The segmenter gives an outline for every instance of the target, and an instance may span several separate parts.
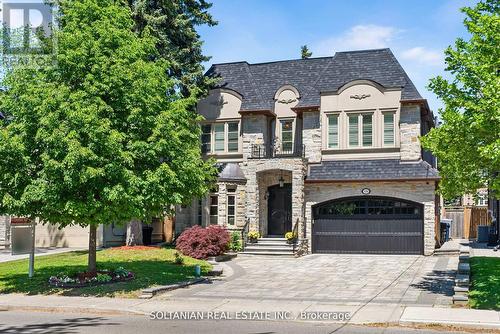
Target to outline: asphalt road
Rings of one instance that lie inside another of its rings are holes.
[[[451,332],[416,329],[397,327],[392,328],[351,326],[340,327],[340,325],[334,324],[309,323],[290,321],[276,321],[208,320],[151,320],[145,316],[104,316],[84,314],[28,312],[20,311],[1,311],[0,316],[0,334],[39,334],[44,333],[57,334],[94,333],[117,334],[160,333],[185,334],[208,333],[232,334],[236,333],[261,334],[272,334],[276,333],[291,334],[299,333],[322,334],[332,333],[351,334],[415,334],[419,333],[430,334],[443,334]]]

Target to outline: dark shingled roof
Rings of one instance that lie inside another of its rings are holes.
[[[302,59],[253,64],[242,62],[215,64],[208,70],[207,75],[221,78],[217,87],[234,90],[243,96],[242,110],[271,110],[274,103],[274,97],[277,90],[284,85],[292,85],[298,90],[301,96],[297,107],[320,106],[320,93],[335,91],[345,84],[353,80],[362,79],[374,81],[386,88],[402,88],[402,100],[421,100],[421,96],[389,48],[358,51],[338,52],[332,57]]]
[[[337,180],[341,181],[354,180],[390,180],[413,179],[432,180],[439,179],[438,171],[425,161],[411,162],[402,162],[398,159],[381,159],[379,160],[359,160],[337,161],[325,161],[319,165],[311,165],[307,179],[309,181],[322,181]]]

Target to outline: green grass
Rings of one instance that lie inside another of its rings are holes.
[[[169,284],[194,278],[195,265],[200,263],[203,275],[211,269],[211,265],[205,261],[198,260],[188,257],[184,257],[185,261],[183,265],[173,264],[175,249],[160,248],[144,250],[130,250],[108,249],[97,252],[97,263],[98,269],[115,269],[121,266],[135,273],[135,280],[91,287],[65,289],[51,287],[48,283],[49,277],[62,272],[69,274],[86,271],[87,257],[87,251],[80,251],[39,257],[35,258],[35,274],[32,279],[28,279],[28,260],[22,260],[0,263],[0,293],[52,294],[86,296],[137,297],[141,289],[153,286]]]
[[[469,293],[469,303],[472,308],[485,309],[500,310],[500,258],[490,257],[473,257],[470,259],[471,271],[471,278],[472,284]]]

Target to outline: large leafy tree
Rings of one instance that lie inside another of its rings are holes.
[[[174,90],[175,80],[166,76],[171,64],[157,56],[156,41],[146,30],[140,37],[135,33],[131,10],[118,1],[108,0],[62,0],[59,4],[61,25],[55,32],[58,43],[56,66],[37,69],[18,67],[7,75],[3,84],[6,89],[1,101],[1,109],[11,116],[9,123],[0,121],[0,212],[32,218],[39,217],[43,222],[58,224],[62,227],[76,224],[90,227],[88,271],[96,271],[96,228],[98,224],[122,223],[135,219],[143,219],[158,214],[176,204],[185,203],[206,192],[212,179],[213,168],[200,158],[199,131],[196,113],[192,111],[196,101],[193,97],[185,98]]]
[[[500,2],[493,0],[483,0],[474,7],[466,7],[461,10],[467,15],[464,23],[470,35],[469,41],[458,37],[454,46],[445,50],[447,69],[454,79],[447,80],[439,76],[431,80],[429,87],[444,103],[445,107],[440,112],[443,124],[429,132],[423,139],[423,145],[437,156],[442,178],[440,189],[445,198],[452,198],[464,193],[475,193],[478,188],[488,185],[500,198],[500,183],[498,175],[500,171],[500,10]]]
[[[204,25],[213,26],[217,23],[207,10],[213,5],[205,0],[127,0],[134,17],[136,31],[141,34],[146,31],[156,37],[156,46],[158,50],[159,56],[169,61],[170,65],[168,69],[169,76],[177,80],[176,85],[184,96],[195,95],[200,96],[206,93],[212,81],[203,75],[204,69],[201,63],[211,59],[202,53],[202,41],[196,30],[197,26]]]

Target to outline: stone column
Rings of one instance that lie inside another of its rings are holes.
[[[321,162],[322,137],[320,123],[320,114],[319,110],[314,112],[303,112],[303,138],[302,140],[305,147],[305,156],[310,163],[317,163]]]
[[[305,238],[304,229],[304,166],[302,162],[295,165],[292,174],[292,228],[296,223],[300,224],[298,226],[299,241]]]
[[[420,106],[416,105],[406,105],[401,107],[400,120],[400,148],[401,160],[410,161],[415,161],[421,159],[421,146],[419,138],[420,134]]]
[[[225,183],[219,183],[218,186],[218,225],[225,226],[227,225],[227,217],[226,213],[227,209],[227,188]]]

